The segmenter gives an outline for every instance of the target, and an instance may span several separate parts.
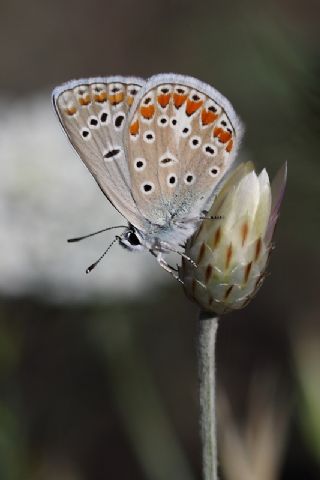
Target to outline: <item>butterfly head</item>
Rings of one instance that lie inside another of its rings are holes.
[[[145,250],[146,246],[145,245],[144,238],[142,232],[140,231],[132,225],[129,224],[128,228],[124,231],[122,235],[118,237],[119,243],[122,247],[130,251],[140,251]]]

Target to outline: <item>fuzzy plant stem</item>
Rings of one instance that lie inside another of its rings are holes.
[[[199,353],[199,367],[200,389],[200,421],[202,444],[203,480],[217,480],[217,451],[216,428],[215,390],[215,347],[216,335],[218,324],[218,318],[202,311],[200,314]]]

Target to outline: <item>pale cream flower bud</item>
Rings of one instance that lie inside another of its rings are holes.
[[[184,259],[180,274],[184,282],[187,295],[198,303],[204,310],[220,314],[244,307],[256,293],[263,281],[272,246],[271,241],[278,216],[286,182],[286,163],[279,171],[270,187],[269,177],[265,169],[257,177],[252,162],[240,165],[229,175],[208,213],[210,217],[218,216],[222,218],[204,220],[196,233],[188,242],[185,253],[197,264],[197,268],[188,261]]]

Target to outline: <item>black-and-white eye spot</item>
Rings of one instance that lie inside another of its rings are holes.
[[[91,133],[89,129],[87,128],[82,128],[81,132],[80,132],[83,139],[87,141],[88,140],[91,138]]]
[[[84,86],[80,86],[76,88],[75,91],[76,94],[81,96],[87,92],[87,88]]]
[[[186,126],[182,128],[181,132],[181,136],[185,138],[189,136],[191,133],[191,127]]]
[[[99,127],[99,121],[97,117],[93,115],[91,115],[90,117],[89,115],[88,122],[87,121],[89,128],[94,129],[100,128]]]
[[[202,150],[205,155],[209,157],[213,157],[216,156],[217,152],[217,148],[212,144],[208,143],[203,145]]]
[[[170,120],[170,125],[173,129],[174,128],[177,126],[178,121],[176,117],[172,117]]]
[[[180,95],[185,95],[187,94],[189,90],[186,88],[182,86],[179,86],[175,87],[175,93],[176,93]]]
[[[109,116],[108,112],[104,111],[103,110],[100,114],[100,123],[104,125],[108,124],[109,122]]]
[[[231,125],[226,115],[224,113],[221,117],[220,121],[218,122],[218,126],[220,126],[225,130],[226,130],[230,133],[232,133]]]
[[[201,137],[197,136],[192,136],[189,141],[189,144],[190,148],[195,149],[199,148],[199,147],[201,144]]]
[[[157,95],[166,95],[172,92],[172,87],[169,83],[168,85],[162,85],[157,88]]]
[[[154,191],[155,187],[153,183],[153,182],[148,181],[141,184],[140,189],[143,194],[148,195],[152,193]]]
[[[201,93],[196,90],[191,90],[189,97],[192,102],[196,102],[197,103],[204,100],[205,96]]]
[[[209,173],[212,177],[216,177],[218,176],[220,172],[220,168],[217,166],[213,166],[215,167],[211,167],[210,166]]]
[[[155,139],[155,134],[152,130],[148,130],[144,132],[143,137],[143,138],[145,142],[150,144],[154,143]]]
[[[210,99],[206,102],[205,107],[207,110],[217,115],[219,115],[221,111],[221,107],[220,106]]]
[[[120,83],[111,83],[109,86],[109,92],[111,95],[115,95],[124,91],[124,86]]]
[[[168,126],[169,122],[169,117],[166,115],[161,115],[157,120],[157,122],[158,126],[163,128]]]
[[[134,160],[134,167],[136,171],[143,171],[145,168],[147,163],[145,159],[140,157]]]
[[[128,89],[129,95],[134,96],[138,93],[138,88],[136,86],[132,85],[130,85],[129,87],[128,85]]]
[[[114,125],[116,130],[121,130],[124,124],[125,118],[125,113],[123,112],[119,112],[114,118]]]
[[[192,172],[187,172],[185,176],[184,177],[184,183],[187,185],[192,185],[195,181],[196,177],[195,176]]]
[[[168,151],[166,153],[162,155],[159,159],[159,165],[162,167],[167,167],[172,165],[178,163],[178,161],[176,157]]]
[[[177,175],[172,173],[170,173],[169,175],[168,173],[167,180],[167,185],[171,188],[175,187],[177,183]]]
[[[104,160],[108,162],[112,161],[120,156],[121,152],[122,151],[120,147],[116,146],[117,147],[112,147],[108,150],[105,150],[103,156]]]

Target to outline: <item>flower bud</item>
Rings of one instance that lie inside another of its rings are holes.
[[[204,310],[220,314],[244,307],[256,293],[263,281],[272,246],[271,241],[277,220],[286,182],[286,163],[279,171],[270,187],[269,176],[264,168],[258,177],[252,163],[242,163],[229,175],[218,194],[207,216],[218,218],[204,220],[195,234],[188,242],[186,248],[186,254],[196,263],[197,267],[187,260],[183,260],[180,275],[184,282],[186,294],[201,306]]]

